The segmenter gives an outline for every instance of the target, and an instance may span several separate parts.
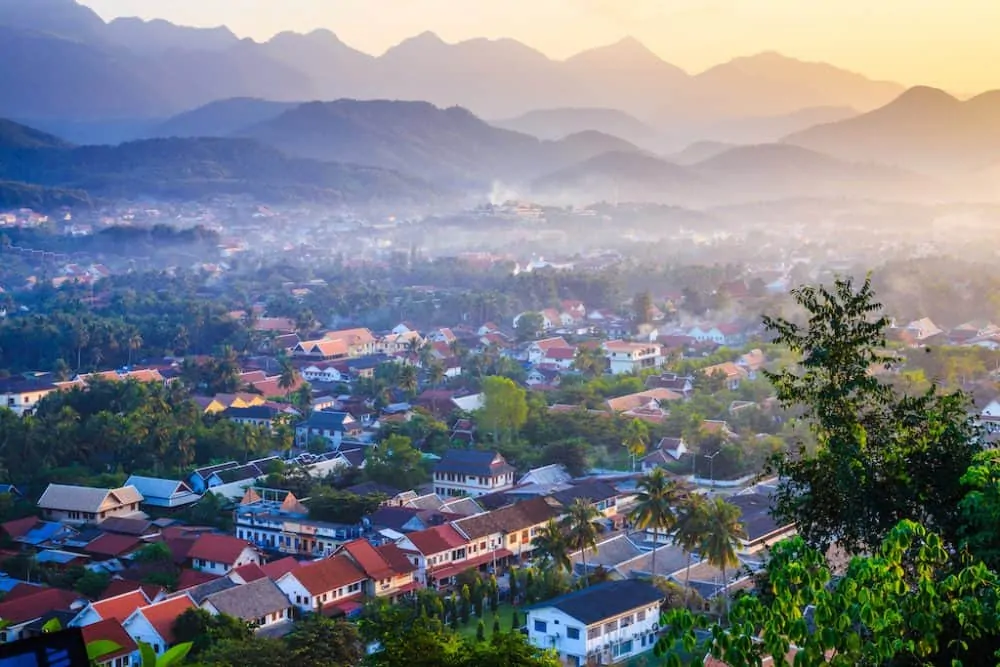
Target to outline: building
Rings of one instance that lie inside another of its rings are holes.
[[[426,587],[433,588],[450,585],[457,574],[473,565],[467,563],[469,539],[450,524],[444,524],[406,535],[397,541],[397,546],[404,552],[416,569],[415,578]]]
[[[660,605],[663,595],[657,588],[640,580],[607,581],[527,608],[527,628],[529,641],[536,647],[555,650],[566,665],[607,664],[622,661],[651,650],[655,644],[660,626]]]
[[[273,428],[275,418],[283,414],[282,410],[273,405],[264,404],[245,407],[229,407],[221,412],[222,417],[236,423],[244,425],[267,429]]]
[[[343,544],[341,551],[364,572],[367,578],[365,594],[374,597],[384,597],[394,601],[399,597],[410,593],[418,588],[420,584],[413,578],[417,568],[396,544],[390,543],[376,547],[363,538]]]
[[[289,600],[301,611],[331,614],[339,612],[350,614],[360,609],[367,577],[363,571],[346,555],[340,554],[304,565],[278,578],[276,584]]]
[[[49,484],[37,503],[45,518],[70,524],[99,523],[109,517],[131,517],[140,513],[139,506],[144,499],[141,493],[133,486],[126,486],[116,489],[106,489],[60,484]]]
[[[202,494],[208,491],[229,498],[237,498],[242,497],[246,487],[254,485],[258,480],[266,476],[272,466],[280,462],[279,457],[270,457],[243,464],[233,461],[197,469],[186,480],[189,486],[195,493]]]
[[[177,596],[134,610],[122,624],[127,633],[137,642],[144,642],[150,645],[157,655],[161,655],[176,643],[173,627],[178,617],[186,611],[198,607],[191,597],[185,594]],[[138,656],[133,656],[133,660],[138,660]]]
[[[334,447],[338,447],[345,437],[356,437],[361,435],[363,431],[362,425],[349,412],[318,411],[313,413],[305,420],[296,425],[295,429],[297,446],[306,447],[310,441],[316,438],[323,438]]]
[[[306,509],[291,492],[257,487],[246,491],[240,504],[234,512],[234,527],[237,538],[247,541],[266,551],[310,557],[319,557],[331,555],[341,544],[361,536],[361,527],[310,519]]]
[[[252,563],[259,565],[263,563],[263,559],[255,546],[247,540],[228,535],[214,534],[203,534],[196,539],[188,551],[186,559],[192,567],[200,571],[221,576],[226,574],[235,568]]]
[[[207,595],[200,604],[201,608],[213,614],[226,614],[252,624],[256,633],[280,625],[290,625],[292,617],[292,606],[285,594],[270,578],[265,577]]]
[[[92,664],[98,667],[130,667],[141,663],[132,660],[134,654],[138,653],[138,645],[128,634],[118,620],[108,619],[83,627],[81,631],[86,645],[91,645],[99,641],[108,642],[116,646],[116,649],[103,654],[93,660]]]
[[[500,453],[484,451],[451,449],[446,451],[434,468],[434,481],[435,493],[441,497],[452,496],[468,496],[475,497],[513,488],[515,470]]]
[[[148,506],[170,509],[181,507],[197,502],[201,496],[194,493],[185,481],[145,477],[133,475],[126,480],[125,486],[134,486],[143,497],[143,503]]]
[[[629,342],[618,340],[604,342],[603,348],[609,363],[609,370],[613,374],[637,373],[641,371],[661,367],[664,362],[661,346],[655,343]]]
[[[20,378],[9,378],[0,380],[0,407],[6,407],[20,416],[33,413],[37,405],[44,397],[53,392],[58,390],[58,386],[52,383],[28,380]]]

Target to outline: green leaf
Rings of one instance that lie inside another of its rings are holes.
[[[63,629],[60,620],[57,618],[53,618],[48,621],[42,626],[42,632],[45,633],[59,632]]]
[[[153,648],[150,644],[143,642],[139,642],[142,667],[157,667],[157,656]]]
[[[119,644],[109,640],[96,640],[86,644],[88,659],[94,661],[101,657],[119,650],[122,648]]]
[[[174,646],[163,654],[156,663],[156,667],[170,667],[176,664],[180,664],[191,650],[192,646],[190,641]]]

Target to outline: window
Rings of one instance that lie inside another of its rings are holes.
[[[646,610],[642,610],[637,613],[637,622],[642,622],[646,620]]]
[[[602,631],[600,626],[595,626],[588,629],[587,636],[588,640],[592,640],[598,638],[602,635]]]
[[[608,623],[604,627],[604,633],[607,634],[614,632],[618,629],[618,621],[613,621]]]
[[[568,639],[576,640],[580,638],[580,632],[579,628],[573,627],[566,627],[566,635]]]
[[[613,645],[613,655],[617,657],[619,656],[626,655],[631,653],[633,649],[633,642],[630,640]]]
[[[547,631],[547,622],[540,620],[535,620],[533,626],[535,632],[544,633]]]
[[[630,614],[620,619],[620,627],[625,628],[629,626],[633,623],[633,618]]]
[[[359,591],[361,587],[361,582],[357,582],[352,584],[348,587],[348,592],[351,593]]]

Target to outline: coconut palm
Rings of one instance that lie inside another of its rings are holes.
[[[656,555],[658,544],[658,537],[661,532],[668,532],[673,528],[676,518],[673,508],[679,500],[681,492],[677,483],[668,477],[662,468],[656,468],[649,474],[639,479],[637,487],[636,504],[629,516],[638,528],[644,530],[652,529],[654,534],[654,548],[652,552],[651,563],[652,575],[656,577]]]
[[[431,385],[438,386],[444,381],[445,373],[444,365],[438,361],[434,361],[428,369],[428,380]]]
[[[636,466],[636,460],[644,456],[646,452],[649,441],[649,431],[647,425],[639,419],[633,419],[626,427],[622,443],[632,458],[632,466],[634,470]]]
[[[739,508],[727,502],[722,497],[716,497],[706,503],[704,543],[703,544],[704,555],[708,562],[721,570],[724,587],[728,584],[727,567],[737,567],[740,562],[735,551],[741,538],[746,538],[746,530],[740,521],[741,513]],[[729,595],[725,593],[725,616],[728,621],[729,605]]]
[[[564,569],[568,571],[572,570],[572,563],[569,557],[567,538],[563,529],[554,519],[550,519],[546,525],[538,531],[532,541],[534,552],[543,559],[543,562],[554,566],[558,569]]]
[[[685,578],[685,604],[688,599],[690,589],[689,584],[692,555],[695,551],[702,552],[702,546],[705,541],[705,534],[707,507],[706,498],[700,494],[692,493],[681,504],[675,520],[674,529],[675,540],[687,555],[687,564]]]
[[[418,378],[416,368],[409,364],[405,364],[400,370],[398,378],[399,387],[405,391],[409,395],[414,395],[418,387]]]
[[[137,331],[133,331],[129,337],[127,342],[128,350],[128,364],[131,368],[133,357],[133,353],[141,349],[144,341],[141,334]]]
[[[299,379],[299,373],[288,357],[283,355],[279,359],[279,369],[278,386],[285,391],[286,400],[288,400],[290,395],[291,390],[295,385]]]
[[[583,498],[577,498],[570,506],[566,515],[563,520],[563,527],[566,532],[567,545],[573,550],[580,552],[583,566],[584,587],[587,586],[588,572],[586,562],[586,551],[591,550],[596,552],[598,538],[603,529],[600,520],[603,516],[593,505],[589,499]]]

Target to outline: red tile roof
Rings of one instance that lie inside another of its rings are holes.
[[[421,531],[412,533],[406,536],[420,553],[426,556],[462,547],[467,543],[464,537],[451,526],[447,525],[437,526]]]
[[[0,524],[0,527],[12,540],[22,536],[31,530],[40,520],[36,517],[27,517],[10,521]]]
[[[176,589],[182,590],[196,586],[220,578],[218,575],[211,574],[193,569],[184,569],[180,572]]]
[[[104,600],[137,590],[141,590],[149,601],[155,600],[164,590],[161,586],[143,584],[140,582],[123,579],[117,579],[112,581],[102,594],[99,599]]]
[[[149,605],[150,601],[141,589],[136,590],[92,603],[91,608],[103,619],[115,619],[121,623],[138,609]]]
[[[287,573],[298,569],[302,564],[292,556],[288,557],[262,565],[261,568],[265,574],[267,576],[274,580]]]
[[[13,626],[39,618],[50,611],[67,611],[72,609],[73,604],[84,599],[75,592],[52,588],[43,588],[34,594],[25,596],[15,600],[0,602],[0,619],[9,621]]]
[[[131,638],[117,619],[106,619],[82,628],[83,639],[86,644],[101,640],[109,641],[121,648],[100,656],[99,660],[101,663],[130,654],[138,649],[136,642]]]
[[[366,575],[348,558],[344,555],[337,555],[330,558],[304,565],[293,572],[290,575],[300,582],[312,595],[318,595],[365,579]]]
[[[3,601],[7,602],[33,595],[44,589],[44,587],[27,583],[18,583],[3,596]]]
[[[138,547],[142,544],[141,540],[134,536],[105,533],[88,543],[83,550],[86,553],[101,556],[116,557],[130,552]]]
[[[379,580],[391,578],[393,574],[392,569],[379,552],[365,539],[361,538],[347,543],[343,547],[352,560],[360,567],[369,578]]]
[[[418,569],[412,563],[406,555],[397,545],[391,543],[378,547],[376,550],[389,565],[393,570],[395,575],[400,575],[412,572]]]
[[[191,547],[187,554],[187,559],[197,559],[226,564],[233,564],[247,547],[251,546],[250,542],[229,535],[211,534],[200,535]]]
[[[156,630],[162,639],[168,644],[174,644],[173,625],[177,618],[187,610],[198,607],[186,593],[140,609],[139,611]]]
[[[231,573],[239,575],[246,583],[269,577],[260,566],[255,563],[250,563],[234,569]]]

